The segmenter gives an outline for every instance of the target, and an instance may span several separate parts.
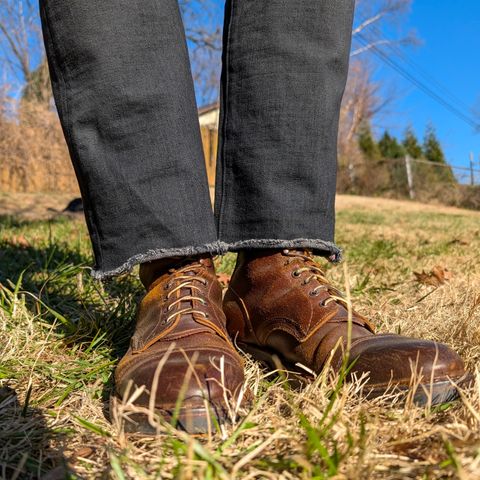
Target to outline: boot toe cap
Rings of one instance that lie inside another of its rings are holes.
[[[155,375],[166,351],[150,351],[146,354],[140,354],[138,359],[131,361],[130,365],[121,372],[117,372],[116,379],[116,390],[119,397],[124,397],[129,389],[131,395],[136,387],[145,387],[144,392],[134,402],[139,405],[148,406],[152,395],[155,397],[155,407],[159,409],[173,409],[179,399],[184,407],[192,407],[204,405],[205,400],[213,404],[225,404],[225,398],[235,397],[243,384],[243,367],[240,361],[234,355],[211,349],[205,348],[181,352],[176,350],[170,354],[161,369],[157,374],[158,379],[155,383]]]
[[[350,358],[354,361],[349,374],[358,378],[363,374],[368,373],[368,383],[372,385],[409,385],[413,378],[420,379],[421,383],[433,383],[443,381],[454,380],[461,377],[465,374],[464,364],[460,356],[447,345],[440,343],[388,334],[371,336],[355,341],[352,345]]]

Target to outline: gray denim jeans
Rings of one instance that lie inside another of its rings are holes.
[[[136,264],[164,257],[210,252],[214,254],[252,248],[306,247],[337,261],[341,251],[333,244],[335,216],[336,154],[339,110],[347,75],[354,0],[226,0],[221,85],[220,131],[215,206],[211,208],[194,91],[183,24],[176,0],[40,0],[42,23],[55,100],[81,190],[96,262],[94,277],[103,278],[127,271]]]

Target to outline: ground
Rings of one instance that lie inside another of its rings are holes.
[[[326,371],[300,390],[291,388],[283,378],[269,375],[247,358],[247,382],[257,398],[242,421],[205,437],[192,437],[159,424],[159,437],[143,437],[122,433],[121,405],[112,426],[107,420],[114,365],[126,347],[141,290],[134,274],[101,285],[90,278],[91,255],[86,229],[82,219],[58,215],[70,198],[2,195],[0,199],[0,349],[0,479],[42,478],[46,480],[77,478],[151,479],[155,478],[228,479],[232,478],[305,479],[313,478],[390,479],[480,478],[480,378],[477,367],[480,356],[480,213],[408,202],[340,196],[338,200],[337,242],[345,248],[345,261],[341,266],[324,265],[333,281],[350,294],[357,309],[372,319],[380,331],[399,332],[445,342],[460,352],[470,370],[477,374],[477,382],[459,401],[433,408],[394,403],[388,397],[369,401],[359,395],[360,384],[345,384]],[[233,254],[216,260],[221,280],[226,282],[234,262]]]

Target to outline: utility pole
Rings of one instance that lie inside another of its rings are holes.
[[[472,186],[475,184],[474,169],[474,153],[472,152],[470,152],[470,182]]]
[[[412,163],[410,155],[407,154],[405,157],[405,162],[407,177],[409,193],[410,199],[415,199],[415,193],[413,184],[413,180]]]

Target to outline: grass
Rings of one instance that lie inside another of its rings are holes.
[[[469,479],[480,478],[480,382],[458,402],[430,408],[391,404],[387,397],[368,401],[357,395],[359,384],[347,385],[325,372],[298,392],[281,379],[269,375],[247,358],[247,382],[257,398],[244,419],[231,427],[204,438],[192,437],[161,424],[159,437],[127,435],[106,420],[114,366],[127,347],[141,290],[134,273],[102,285],[89,278],[91,255],[86,229],[81,221],[60,218],[52,221],[26,221],[2,216],[0,224],[0,479],[42,478],[47,480],[69,478],[155,479],[159,478],[214,479],[246,478],[301,479],[349,478],[354,479],[454,478]],[[375,203],[375,209],[357,203],[352,207],[339,209],[336,238],[346,251],[344,267],[326,266],[329,276],[340,286],[348,284],[358,310],[372,318],[381,331],[399,332],[446,342],[461,353],[469,368],[475,372],[480,356],[480,214],[406,207],[401,202]],[[439,287],[419,284],[412,272],[430,271],[435,265],[452,272],[452,279]],[[231,254],[217,260],[218,272],[229,274],[235,261]]]

